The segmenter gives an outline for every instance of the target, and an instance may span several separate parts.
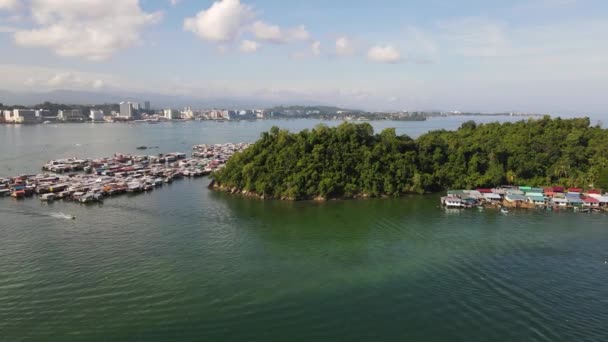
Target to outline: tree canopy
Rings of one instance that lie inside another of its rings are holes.
[[[411,193],[434,192],[451,188],[491,187],[506,184],[522,184],[534,186],[555,185],[583,187],[608,186],[608,130],[591,126],[588,118],[568,119],[546,117],[511,123],[476,124],[472,121],[465,122],[457,131],[438,130],[427,133],[415,140],[405,135],[397,135],[392,127],[374,135],[372,125],[345,123],[333,128],[321,125],[313,129],[294,133],[274,127],[249,148],[231,157],[225,168],[213,174],[216,186],[254,193],[265,198],[299,199],[395,196]]]

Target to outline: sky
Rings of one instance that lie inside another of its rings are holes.
[[[216,0],[0,0],[0,89],[22,92],[62,89],[125,93],[144,92],[205,98],[246,98],[294,104],[311,102],[376,110],[526,111],[530,112],[608,115],[605,107],[608,90],[608,2],[604,0],[374,0]]]

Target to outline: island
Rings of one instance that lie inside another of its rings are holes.
[[[456,188],[462,189],[526,183],[532,186],[557,185],[586,188],[608,188],[608,131],[598,125],[592,126],[588,118],[563,119],[546,116],[539,119],[530,119],[512,123],[477,124],[473,121],[466,122],[456,131],[439,130],[428,132],[415,140],[405,135],[397,135],[393,127],[374,134],[373,127],[367,123],[345,123],[333,128],[321,124],[313,129],[294,133],[274,127],[268,132],[262,133],[258,141],[245,150],[232,156],[224,168],[212,174],[211,189],[266,199],[299,200],[319,200],[398,196],[407,194],[436,192]]]

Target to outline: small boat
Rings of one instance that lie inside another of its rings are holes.
[[[11,197],[16,198],[24,198],[25,196],[25,191],[23,190],[16,190],[11,193]]]
[[[480,205],[476,207],[478,208],[477,209],[480,211],[484,211],[484,207]]]
[[[506,214],[505,215],[509,213],[509,210],[505,208],[501,208],[501,210],[500,210],[502,214]]]
[[[54,201],[57,197],[57,195],[53,193],[48,193],[41,195],[40,198],[41,201],[45,201],[49,202]]]

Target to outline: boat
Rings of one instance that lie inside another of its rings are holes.
[[[53,193],[52,193],[41,194],[40,199],[41,201],[45,201],[49,202],[54,201],[57,197],[57,195]]]
[[[506,214],[505,215],[509,213],[509,210],[505,208],[501,208],[500,210],[502,214]]]
[[[16,198],[24,198],[25,196],[25,190],[16,190],[11,193],[11,197]]]

